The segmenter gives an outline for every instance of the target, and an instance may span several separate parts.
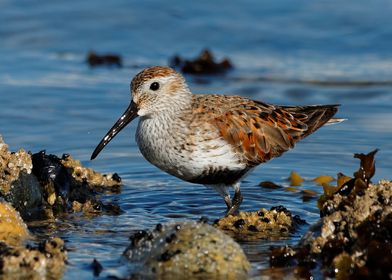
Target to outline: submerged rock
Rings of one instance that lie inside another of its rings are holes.
[[[233,68],[231,62],[226,58],[220,62],[216,62],[211,52],[207,49],[202,51],[199,57],[193,60],[189,60],[181,58],[180,56],[176,56],[171,59],[171,66],[175,68],[179,67],[183,73],[196,74],[220,74],[224,73]]]
[[[67,257],[67,254],[65,250],[63,240],[57,238],[53,238],[46,241],[41,242],[36,248],[28,245],[25,247],[18,246],[14,247],[0,241],[0,274],[7,279],[60,279],[64,270]]]
[[[246,279],[250,265],[242,249],[233,239],[217,229],[205,223],[191,222],[182,222],[182,223],[159,225],[152,231],[140,231],[131,236],[131,244],[123,254],[132,264],[139,264],[141,268],[136,273],[155,279],[172,279],[189,277],[206,278],[211,278]]]
[[[263,208],[255,212],[240,212],[237,216],[230,215],[220,219],[215,222],[215,226],[231,235],[237,239],[242,240],[269,239],[275,239],[287,237],[294,230],[297,225],[305,223],[299,216],[293,216],[290,211],[282,206],[276,206],[278,207],[273,207],[269,210]]]
[[[91,51],[91,52],[88,53],[87,58],[86,60],[90,67],[105,66],[114,66],[120,68],[122,67],[122,61],[121,56],[120,56],[116,54],[107,54],[101,55]]]

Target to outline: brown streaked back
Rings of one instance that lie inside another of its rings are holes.
[[[277,106],[251,100],[237,96],[233,97],[217,96],[209,96],[210,99],[219,98],[221,102],[221,106],[214,108],[214,112],[211,116],[210,122],[218,128],[221,135],[235,150],[246,164],[250,166],[254,166],[279,156],[286,151],[294,147],[295,143],[314,132],[323,125],[330,120],[337,111],[338,105],[289,106]],[[208,106],[201,111],[209,111]],[[214,104],[219,104],[219,102],[214,102]]]

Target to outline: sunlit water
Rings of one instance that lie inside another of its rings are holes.
[[[102,276],[123,275],[129,267],[122,265],[121,255],[133,230],[150,228],[157,223],[175,220],[196,219],[206,215],[211,221],[223,215],[225,207],[222,199],[211,190],[173,178],[147,163],[140,154],[134,140],[136,122],[130,125],[91,163],[89,158],[95,146],[129,103],[129,84],[131,77],[143,68],[152,65],[167,65],[169,58],[177,53],[187,57],[195,56],[207,46],[220,58],[229,56],[236,68],[227,75],[207,78],[186,77],[193,92],[237,94],[276,104],[305,104],[342,103],[338,116],[349,119],[340,125],[326,127],[299,143],[294,150],[260,167],[242,183],[244,197],[243,210],[255,210],[261,207],[269,208],[281,204],[311,224],[319,218],[314,199],[304,203],[300,194],[259,188],[257,183],[267,180],[286,185],[290,171],[295,170],[308,179],[324,174],[333,175],[339,172],[350,174],[358,167],[358,160],[352,158],[352,154],[378,148],[376,181],[381,178],[390,178],[392,151],[392,97],[392,22],[390,1],[373,1],[371,5],[366,1],[244,1],[237,5],[234,1],[199,2],[117,1],[26,1],[0,1],[0,132],[13,151],[22,148],[36,152],[43,149],[55,154],[69,153],[86,165],[102,172],[118,172],[125,183],[120,195],[103,195],[101,199],[118,203],[124,212],[121,216],[102,216],[94,218],[72,217],[57,221],[65,228],[51,234],[63,237],[69,249],[69,265],[64,278],[91,278],[92,274],[89,264],[96,257],[105,268]],[[288,240],[241,243],[253,265],[253,274],[267,266],[266,252],[270,245],[296,243],[308,226],[304,226]],[[123,55],[125,68],[90,69],[84,61],[87,53],[91,49],[101,52],[114,52]],[[321,191],[321,187],[306,181],[304,188]]]

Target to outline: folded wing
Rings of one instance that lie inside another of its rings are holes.
[[[289,106],[276,106],[260,102],[244,99],[244,101],[236,104],[211,120],[218,128],[222,137],[235,148],[236,152],[241,155],[248,165],[253,166],[269,160],[274,157],[278,157],[284,152],[294,147],[296,142],[312,133],[330,120],[337,111],[338,105]]]

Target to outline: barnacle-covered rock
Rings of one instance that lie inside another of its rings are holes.
[[[102,191],[108,189],[112,191],[116,188],[118,192],[121,182],[121,178],[117,175],[103,175],[89,168],[83,167],[79,161],[74,159],[69,155],[63,155],[62,159],[52,154],[48,155],[45,151],[41,151],[32,155],[33,163],[33,172],[37,177],[40,183],[44,193],[43,198],[51,207],[54,214],[63,212],[72,211],[77,212],[81,211],[87,214],[99,214],[106,211],[111,205],[106,206],[95,197],[96,191]]]
[[[392,276],[392,181],[381,180],[378,184],[371,184],[360,193],[346,195],[336,193],[321,204],[325,214],[318,224],[314,225],[295,248],[282,248],[274,249],[271,253],[271,264],[285,266],[285,262],[279,262],[275,260],[287,260],[286,253],[290,252],[289,258],[290,264],[295,263],[308,270],[313,269],[317,262],[321,262],[322,269],[326,277],[335,277],[339,279],[386,279]]]
[[[14,153],[10,152],[7,145],[0,136],[0,197],[2,197],[13,205],[22,215],[25,218],[33,214],[42,204],[42,192],[38,181],[32,173],[32,162],[30,154],[22,149]]]
[[[32,163],[30,155],[22,149],[15,153],[11,153],[8,148],[7,143],[6,145],[0,135],[0,192],[4,195],[9,193],[12,187],[12,183],[18,179],[21,172],[26,172],[24,173],[30,174],[32,169]]]
[[[299,276],[298,271],[309,273],[320,261],[326,278],[334,277],[338,279],[387,279],[392,277],[392,182],[383,180],[376,184],[371,184],[370,180],[375,173],[375,161],[374,157],[378,150],[376,149],[367,154],[354,154],[354,157],[360,159],[360,167],[354,174],[354,179],[339,173],[337,181],[338,186],[334,187],[322,182],[324,193],[318,201],[318,205],[322,219],[314,225],[310,229],[295,248],[275,248],[271,253],[271,264],[284,264],[289,262],[273,262],[273,260],[287,260],[286,253],[290,252],[289,259],[291,263],[295,262],[298,266],[294,271]],[[299,266],[303,269],[298,270]]]
[[[218,277],[228,279],[246,279],[250,265],[241,247],[230,237],[219,230],[203,222],[184,222],[180,223],[159,225],[152,231],[140,231],[131,236],[131,244],[123,254],[133,264],[140,264],[142,268],[137,273],[142,275],[160,279],[192,278],[197,277],[200,279],[214,278]]]
[[[121,186],[121,180],[120,176],[116,173],[112,174],[102,174],[93,170],[94,169],[83,167],[79,160],[75,160],[69,154],[64,154],[62,158],[61,163],[67,168],[71,170],[71,174],[74,179],[80,183],[88,182],[89,186],[96,188],[100,188],[116,190]]]
[[[24,247],[20,246],[11,246],[3,242],[0,242],[0,274],[7,279],[60,279],[65,267],[65,263],[67,258],[67,254],[65,249],[63,240],[59,238],[54,238],[41,242],[38,246],[34,247],[28,245]]]
[[[11,204],[20,214],[24,220],[50,219],[60,213],[72,211],[76,212],[81,211],[90,214],[94,214],[107,213],[116,215],[122,211],[117,206],[112,204],[104,204],[96,198],[96,193],[106,191],[119,192],[121,184],[121,178],[116,174],[101,174],[89,168],[83,167],[79,161],[73,159],[70,155],[65,155],[61,158],[51,154],[47,154],[44,150],[34,154],[27,153],[22,149],[15,153],[9,151],[7,146],[0,136],[0,197]]]
[[[289,210],[282,206],[276,206],[268,210],[263,208],[255,212],[241,212],[237,215],[230,215],[220,219],[215,222],[215,226],[239,240],[266,239],[277,239],[286,237],[294,230],[296,225],[306,223],[298,216],[293,216]]]

